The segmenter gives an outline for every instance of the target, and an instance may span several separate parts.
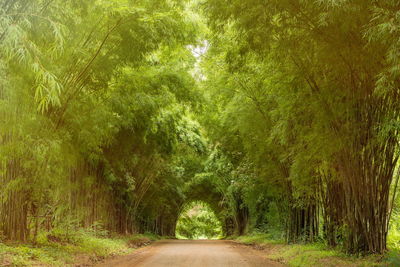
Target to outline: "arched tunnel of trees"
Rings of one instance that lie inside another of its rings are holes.
[[[180,217],[187,209],[191,204],[196,203],[215,215],[221,227],[221,232],[219,237],[224,237],[234,235],[241,235],[245,233],[248,221],[248,209],[244,204],[243,199],[235,195],[229,196],[225,191],[232,181],[218,178],[211,172],[202,172],[198,173],[194,172],[190,178],[179,188],[180,194],[172,195],[167,196],[170,199],[163,198],[162,203],[160,207],[162,211],[161,213],[157,212],[155,217],[144,217],[139,221],[138,232],[153,232],[162,236],[176,236],[176,226]],[[205,171],[204,163],[197,162],[198,167],[191,171],[200,170]],[[149,209],[149,206],[143,206],[142,210]],[[184,164],[194,164],[191,161]],[[221,159],[215,158],[212,161]],[[150,202],[155,199],[149,199]],[[135,231],[134,229],[127,232]],[[207,165],[211,163],[207,161]],[[210,164],[209,167],[214,167]]]
[[[206,0],[181,1],[169,0],[118,1],[4,0],[0,2],[0,240],[36,242],[41,233],[54,233],[68,230],[100,228],[111,234],[152,233],[164,236],[175,236],[178,221],[189,203],[205,203],[202,208],[212,210],[220,223],[223,237],[256,232],[266,233],[289,243],[321,241],[332,247],[340,246],[348,253],[384,253],[388,243],[399,244],[389,233],[399,231],[400,212],[398,190],[399,175],[400,91],[399,40],[400,25],[398,1],[322,1]]]

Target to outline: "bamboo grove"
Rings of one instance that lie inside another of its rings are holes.
[[[58,0],[0,0],[0,240],[35,242],[38,233],[62,229],[67,232],[82,228],[104,229],[110,232],[123,234],[149,232],[174,237],[178,218],[189,202],[206,202],[219,220],[225,235],[265,232],[291,243],[322,240],[330,246],[339,246],[349,253],[382,253],[386,251],[388,233],[400,218],[400,199],[397,195],[399,177],[400,83],[400,5],[398,1],[346,0],[201,0],[195,1],[161,0],[62,1]]]

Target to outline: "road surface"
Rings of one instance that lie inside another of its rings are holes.
[[[246,246],[229,241],[217,240],[166,240],[159,241],[147,247],[141,248],[129,255],[124,256],[120,256],[97,265],[99,267],[190,267],[269,267],[282,267],[282,264],[266,259],[263,255],[262,251],[258,251]]]

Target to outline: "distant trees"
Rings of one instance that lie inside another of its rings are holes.
[[[221,224],[209,206],[201,202],[194,202],[185,206],[177,222],[176,235],[182,238],[195,239],[208,238],[208,239],[221,237],[222,233],[221,228]]]

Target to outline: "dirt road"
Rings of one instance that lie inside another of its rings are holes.
[[[257,251],[249,247],[228,241],[216,240],[166,240],[154,243],[153,245],[136,250],[133,254],[115,258],[95,266],[102,267],[169,267],[251,267],[255,266],[272,267],[282,267],[283,265],[265,258],[260,251]]]

